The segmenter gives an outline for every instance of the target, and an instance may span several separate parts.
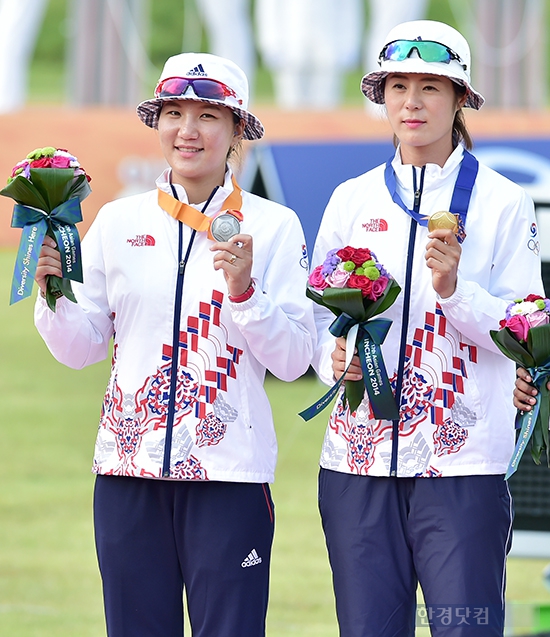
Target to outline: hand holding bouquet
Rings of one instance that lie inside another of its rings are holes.
[[[11,225],[23,229],[15,266],[10,300],[11,304],[30,296],[42,242],[46,234],[54,238],[61,253],[62,277],[48,276],[46,298],[50,310],[55,311],[56,299],[64,294],[71,301],[76,302],[71,286],[70,280],[82,282],[82,271],[79,236],[75,226],[82,218],[80,203],[91,191],[88,183],[90,179],[74,156],[64,150],[47,147],[34,151],[15,166],[6,186],[0,191],[0,195],[12,198],[15,202]]]
[[[375,418],[393,420],[399,417],[397,408],[387,375],[380,347],[384,340],[391,325],[391,320],[373,318],[383,312],[393,304],[401,289],[397,283],[378,261],[375,255],[368,249],[347,247],[329,251],[323,264],[318,266],[311,272],[306,293],[309,298],[332,311],[337,317],[329,328],[333,336],[346,336],[346,371],[332,388],[314,405],[299,414],[307,421],[325,408],[336,394],[342,383],[356,346],[363,371],[363,381],[345,381],[345,398],[351,411],[355,411],[361,402],[366,388]]]
[[[550,407],[550,394],[547,388],[547,381],[550,377],[550,301],[534,294],[522,299],[516,300],[507,307],[505,318],[500,321],[500,330],[490,332],[491,337],[502,353],[515,362],[528,370],[538,391],[533,409],[527,413],[520,412],[518,425],[521,429],[515,449],[506,474],[507,479],[516,471],[527,444],[531,438],[531,454],[536,464],[540,464],[542,452],[546,451],[548,466],[550,466],[549,433]]]

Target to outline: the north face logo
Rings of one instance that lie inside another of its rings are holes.
[[[372,219],[362,225],[362,228],[367,232],[379,232],[388,230],[388,224],[386,220],[378,218],[380,219]]]
[[[131,244],[134,247],[151,246],[155,246],[155,238],[149,235],[136,235],[135,239],[127,239],[127,242]]]
[[[207,76],[207,74],[204,70],[204,69],[201,63],[199,65],[189,71],[186,75],[187,77],[198,76]]]

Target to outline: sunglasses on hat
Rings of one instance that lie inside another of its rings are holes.
[[[163,97],[182,97],[191,85],[196,97],[206,99],[213,99],[223,101],[228,97],[232,97],[242,104],[235,91],[223,83],[213,79],[205,78],[190,78],[172,77],[162,80],[157,86],[154,94],[156,98]]]
[[[409,57],[415,49],[420,58],[426,62],[435,62],[450,63],[452,59],[458,61],[465,71],[467,69],[467,65],[463,63],[459,55],[447,46],[437,42],[431,41],[416,40],[412,41],[406,40],[396,40],[385,45],[380,54],[379,59],[379,63],[383,61],[403,61]]]

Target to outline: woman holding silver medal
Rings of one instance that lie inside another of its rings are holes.
[[[300,291],[305,289],[308,273],[301,262],[304,236],[296,214],[287,208],[241,190],[227,161],[242,141],[262,138],[263,124],[248,110],[248,84],[243,71],[229,60],[207,54],[183,53],[167,60],[153,98],[138,105],[139,118],[158,133],[160,145],[169,167],[157,180],[155,190],[109,203],[100,211],[83,241],[84,284],[74,287],[78,305],[59,298],[54,314],[39,296],[35,313],[36,326],[57,360],[76,369],[105,358],[114,337],[112,372],[103,403],[93,467],[96,477],[94,508],[96,545],[103,584],[108,637],[177,637],[183,634],[183,589],[186,595],[193,637],[263,637],[265,630],[274,513],[268,484],[273,482],[277,447],[269,403],[263,385],[266,369],[287,382],[306,372],[312,355],[314,326],[310,303]],[[47,274],[59,274],[59,254],[49,239],[40,256],[36,279],[43,291]]]

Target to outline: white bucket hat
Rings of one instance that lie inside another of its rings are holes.
[[[362,91],[366,97],[376,104],[384,104],[384,80],[389,73],[422,73],[446,76],[454,82],[464,86],[468,92],[465,106],[479,111],[485,100],[482,95],[475,91],[470,84],[470,70],[471,58],[469,46],[465,38],[455,29],[444,23],[427,20],[419,20],[402,23],[393,28],[386,38],[379,59],[380,70],[369,73],[362,78],[361,87]],[[421,57],[422,53],[412,45],[409,52],[406,44],[402,49],[401,56],[395,54],[394,59],[385,59],[384,55],[390,45],[401,41],[408,43],[426,41],[442,45],[449,55],[449,61],[426,61]]]
[[[264,128],[259,119],[247,110],[249,97],[248,81],[243,71],[232,61],[215,55],[204,53],[183,53],[169,58],[166,62],[155,90],[155,98],[141,102],[137,108],[137,113],[143,123],[152,128],[158,128],[158,120],[162,104],[167,101],[182,100],[191,100],[218,104],[233,110],[245,123],[243,138],[250,140],[259,139],[264,135]],[[200,80],[208,80],[201,84]],[[182,80],[189,80],[188,84]]]

